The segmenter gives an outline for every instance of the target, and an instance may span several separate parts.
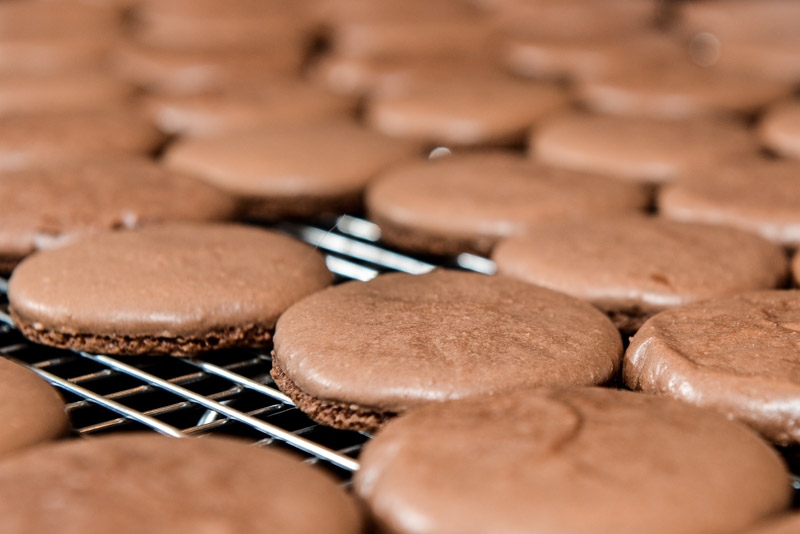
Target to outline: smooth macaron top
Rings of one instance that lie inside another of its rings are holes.
[[[220,532],[232,534],[282,532],[289,534],[359,534],[363,528],[363,519],[352,499],[325,473],[302,463],[300,459],[282,451],[261,448],[228,438],[206,436],[202,439],[176,439],[150,434],[127,433],[87,440],[71,440],[30,451],[0,463],[0,529],[10,534],[43,534],[49,532],[72,534],[96,531],[121,533]],[[280,482],[281,491],[275,491],[276,480]]]
[[[555,117],[539,126],[531,135],[530,148],[533,157],[547,164],[620,178],[655,183],[667,182],[701,165],[712,164],[757,152],[759,146],[745,125],[734,120],[716,119],[661,120],[657,119],[607,116],[571,113]]]
[[[648,313],[702,299],[753,290],[775,288],[784,281],[787,271],[787,258],[779,247],[757,236],[735,229],[695,223],[684,223],[655,218],[635,217],[617,217],[587,221],[546,224],[527,234],[501,241],[495,249],[492,256],[501,273],[585,299],[608,311],[639,309]]]
[[[97,234],[56,249],[41,252],[29,257],[16,268],[9,282],[9,300],[12,313],[21,321],[40,331],[54,331],[72,335],[146,336],[169,338],[200,335],[207,332],[256,325],[270,329],[283,311],[297,300],[328,285],[332,280],[322,257],[310,247],[285,236],[261,229],[234,225],[173,223],[135,230]]]
[[[632,339],[625,358],[623,376],[627,387],[648,393],[671,397],[700,406],[714,409],[748,424],[772,441],[783,445],[800,443],[800,436],[795,423],[800,414],[800,290],[756,292],[704,301],[662,312],[648,320]]]
[[[365,283],[353,282],[339,285],[300,301],[281,317],[276,328],[274,361],[288,378],[304,392],[316,398],[385,411],[401,411],[430,402],[480,394],[485,395],[524,386],[543,385],[573,386],[605,383],[615,375],[621,352],[621,337],[607,318],[590,306],[565,295],[500,276],[487,276],[474,273],[440,270],[425,275],[387,274]]]
[[[600,215],[612,215],[642,211],[648,203],[648,195],[640,185],[539,164],[511,154],[488,152],[453,156],[394,167],[383,173],[368,187],[365,200],[370,217],[382,224],[395,226],[409,234],[409,240],[418,234],[419,242],[418,249],[433,252],[437,250],[455,251],[460,246],[472,251],[487,254],[498,238],[521,233],[532,224],[559,219],[577,219]],[[385,233],[388,240],[392,233]]]
[[[624,391],[596,388],[578,388],[569,390],[527,390],[429,405],[390,422],[364,449],[355,482],[356,492],[368,505],[375,521],[385,531],[401,533],[513,532],[632,533],[646,531],[655,534],[732,533],[788,506],[790,494],[787,473],[778,454],[749,430],[716,414],[674,401]]]

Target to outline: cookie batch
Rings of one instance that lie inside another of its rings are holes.
[[[116,433],[85,440],[73,438],[64,398],[34,372],[0,357],[0,531],[11,533],[146,532],[463,534],[468,532],[758,534],[796,532],[800,524],[792,506],[792,461],[800,445],[800,226],[800,5],[790,0],[229,0],[15,0],[0,4],[0,271],[7,280],[7,320],[38,350],[67,349],[138,363],[253,349],[271,354],[271,378],[291,403],[320,425],[369,436],[349,486],[289,453],[228,438],[175,439],[144,433]],[[325,223],[342,214],[366,219],[380,231],[377,246],[429,262],[426,274],[380,273],[368,281],[343,281],[332,274],[323,251],[286,234],[287,224]],[[495,275],[454,269],[453,258],[479,256]]]

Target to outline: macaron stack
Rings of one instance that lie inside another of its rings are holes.
[[[339,488],[325,472],[290,455],[215,436],[180,440],[138,434],[63,440],[70,427],[61,396],[29,371],[0,357],[0,531],[12,533],[85,532],[486,533],[495,532],[708,534],[794,532],[788,458],[800,443],[800,290],[800,100],[800,6],[790,0],[384,0],[17,0],[0,4],[0,273],[8,276],[8,316],[32,345],[110,355],[129,361],[200,357],[213,351],[257,349],[272,355],[272,380],[297,407],[319,424],[369,435],[350,489]],[[493,276],[442,268],[423,274],[384,273],[367,282],[334,280],[320,251],[277,231],[284,222],[317,223],[342,214],[364,217],[381,230],[378,245],[443,266],[462,253],[480,256],[497,268]]]

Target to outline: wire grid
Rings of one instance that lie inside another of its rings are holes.
[[[261,446],[287,447],[300,453],[311,463],[319,463],[347,482],[359,466],[356,456],[369,437],[364,433],[334,429],[315,423],[296,408],[288,397],[278,390],[270,376],[271,360],[268,349],[242,349],[214,351],[192,359],[172,357],[114,357],[57,349],[32,343],[15,330],[7,311],[6,280],[0,278],[0,355],[30,368],[60,390],[65,399],[74,434],[83,438],[114,432],[149,430],[177,438],[218,434],[232,435],[248,439]],[[362,219],[344,216],[317,226],[281,223],[275,229],[317,246],[325,255],[327,265],[339,281],[354,279],[366,281],[382,272],[393,271],[421,274],[433,269],[435,264],[390,251],[376,244],[381,235],[377,226]],[[447,266],[491,273],[494,265],[484,258],[464,254]]]

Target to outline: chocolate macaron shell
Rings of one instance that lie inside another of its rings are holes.
[[[64,401],[52,387],[31,371],[0,357],[0,416],[4,422],[4,430],[0,435],[0,455],[4,456],[61,436],[66,432],[69,423],[64,406]]]
[[[404,533],[523,532],[615,533],[698,534],[735,532],[787,507],[790,495],[787,472],[778,454],[748,429],[719,415],[677,402],[624,391],[595,388],[577,388],[569,390],[525,390],[488,397],[464,399],[424,407],[387,424],[361,452],[361,468],[354,478],[356,494],[366,503],[381,532]]]
[[[300,459],[275,449],[263,449],[228,438],[210,437],[177,440],[153,434],[133,434],[127,433],[87,440],[73,440],[39,448],[0,462],[0,530],[9,534],[81,533],[94,532],[136,533],[213,532],[235,534],[280,532],[288,534],[357,534],[363,531],[363,520],[353,500],[325,473],[302,463]]]
[[[202,94],[270,80],[276,76],[285,76],[290,73],[295,74],[299,71],[302,59],[300,50],[260,50],[236,52],[221,50],[173,50],[148,47],[137,43],[122,41],[113,51],[111,65],[116,74],[151,93],[162,94]]]
[[[49,75],[100,70],[105,64],[113,38],[106,36],[97,36],[89,35],[61,38],[44,36],[31,38],[0,38],[0,75]]]
[[[330,284],[331,276],[321,255],[306,245],[270,231],[236,225],[175,223],[148,227],[141,230],[96,234],[59,248],[37,253],[27,258],[13,271],[8,290],[11,314],[23,334],[38,342],[67,348],[118,354],[167,354],[188,355],[207,350],[237,346],[262,346],[269,340],[278,316],[295,301]]]
[[[635,331],[644,319],[661,310],[712,297],[778,287],[786,280],[787,260],[781,248],[757,236],[735,229],[695,223],[683,223],[653,218],[635,217],[616,217],[604,219],[543,225],[527,234],[502,240],[494,250],[492,257],[500,273],[588,300],[611,315],[620,327],[628,331]]]
[[[75,73],[71,74],[50,75],[46,77],[38,76],[10,75],[0,76],[0,117],[33,113],[51,113],[78,111],[95,111],[122,106],[132,102],[135,89],[133,85],[107,75],[95,73]]]
[[[415,162],[393,168],[383,173],[368,186],[365,201],[369,218],[381,226],[382,238],[395,246],[427,253],[456,255],[462,251],[487,255],[499,238],[521,233],[532,224],[559,219],[575,219],[643,211],[649,202],[647,191],[639,185],[537,164],[509,153],[486,152],[452,156],[437,160]]]
[[[489,277],[474,273],[440,270],[424,275],[386,274],[366,283],[352,282],[331,288],[298,302],[282,315],[276,328],[273,374],[279,386],[311,417],[332,426],[374,430],[392,415],[431,402],[474,395],[489,395],[506,390],[535,385],[568,386],[604,384],[615,376],[621,352],[621,338],[610,322],[597,310],[568,296],[499,276]]]
[[[672,397],[701,407],[710,408],[746,423],[774,443],[785,446],[800,444],[800,433],[796,423],[800,416],[800,290],[787,291],[766,291],[710,300],[663,312],[648,320],[632,339],[625,358],[623,377],[628,387],[655,395]]]
[[[58,166],[93,159],[127,155],[143,155],[155,150],[164,138],[153,124],[136,111],[116,108],[109,110],[35,114],[4,118],[0,123],[0,172]]]
[[[336,117],[344,117],[355,114],[355,99],[333,94],[293,78],[286,77],[255,85],[213,94],[187,95],[154,95],[146,100],[146,107],[161,130],[167,133],[191,136],[213,136],[266,126],[288,126],[313,122]]]
[[[391,139],[364,128],[351,120],[335,119],[300,125],[265,127],[224,136],[204,139],[184,139],[171,146],[165,157],[165,162],[168,167],[191,174],[239,197],[249,204],[249,215],[256,218],[273,219],[283,216],[307,216],[339,210],[352,210],[360,207],[363,189],[378,173],[393,164],[411,158],[421,150],[417,143]]]
[[[173,221],[231,220],[238,214],[239,207],[233,198],[209,185],[177,172],[166,170],[144,158],[123,157],[91,161],[47,169],[34,169],[5,174],[0,182],[0,262],[15,262],[38,249],[48,248],[97,231],[119,229],[130,229],[149,224]]]
[[[557,86],[518,80],[510,76],[465,76],[425,83],[420,82],[395,93],[376,96],[367,103],[366,120],[376,130],[393,137],[413,139],[436,144],[468,146],[513,144],[522,141],[527,130],[535,123],[568,103],[568,96]]]
[[[596,112],[623,116],[673,119],[732,114],[752,114],[766,105],[790,94],[792,85],[713,69],[696,65],[681,58],[665,61],[655,61],[650,65],[637,65],[632,68],[613,71],[605,76],[583,81],[577,89],[578,99],[588,108]]]
[[[619,178],[654,183],[661,183],[671,181],[692,169],[759,152],[758,144],[746,126],[738,121],[723,119],[688,119],[683,121],[594,115],[570,113],[554,117],[540,125],[530,136],[529,145],[532,157],[544,163],[580,171],[597,173]]]
[[[102,2],[87,2],[79,0],[71,0],[54,2],[38,1],[4,2],[0,5],[0,39],[63,38],[85,37],[86,35],[101,36],[114,36],[120,32],[122,19],[118,9]]]
[[[667,186],[660,191],[658,198],[659,213],[665,217],[676,220],[729,226],[754,233],[780,245],[792,248],[800,247],[800,162],[791,160],[776,160],[753,157],[730,163],[698,170]]]

